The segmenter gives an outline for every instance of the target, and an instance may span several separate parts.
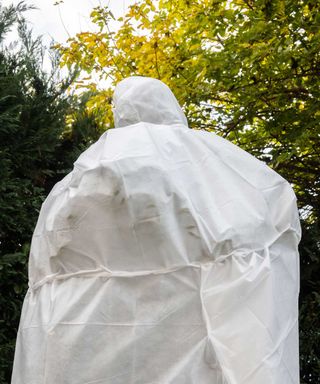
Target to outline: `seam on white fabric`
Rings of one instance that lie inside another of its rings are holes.
[[[30,284],[29,289],[31,290],[35,290],[45,284],[48,283],[59,280],[65,280],[70,278],[79,277],[105,277],[109,278],[118,277],[122,278],[137,277],[141,277],[145,276],[166,274],[178,271],[187,268],[200,268],[200,264],[188,264],[180,266],[174,266],[170,268],[156,269],[152,270],[132,271],[113,271],[104,266],[101,265],[100,268],[93,270],[84,270],[76,272],[65,274],[59,274],[59,272],[47,276],[36,283]]]
[[[30,291],[34,291],[45,284],[60,280],[66,280],[70,278],[83,277],[89,278],[90,277],[122,278],[139,277],[154,275],[168,274],[182,270],[186,268],[191,268],[200,269],[204,266],[222,262],[227,258],[232,257],[238,257],[242,258],[250,254],[256,253],[256,251],[249,249],[240,249],[232,251],[228,254],[222,255],[213,260],[205,262],[193,263],[172,266],[172,267],[163,268],[148,270],[129,271],[117,270],[111,270],[105,266],[101,265],[97,269],[85,270],[70,273],[62,274],[59,272],[45,276],[43,279],[33,283],[29,282],[29,287]]]
[[[60,321],[56,322],[40,323],[39,324],[23,327],[19,330],[21,331],[43,327],[50,327],[58,325],[84,326],[109,327],[148,327],[161,326],[161,322],[157,322],[133,323],[117,322],[119,323],[111,322],[108,323],[92,322],[85,321],[81,322],[75,322]],[[162,324],[167,327],[168,325],[172,327],[191,327],[189,326],[196,327],[203,326],[203,323],[168,323]]]

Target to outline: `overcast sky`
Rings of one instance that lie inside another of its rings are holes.
[[[57,0],[24,0],[27,5],[33,5],[39,9],[29,11],[26,15],[27,21],[29,21],[35,35],[43,35],[45,44],[48,44],[52,39],[57,42],[64,43],[69,36],[73,36],[80,31],[90,31],[94,30],[92,25],[89,20],[90,11],[96,6],[100,5],[108,5],[115,17],[119,17],[123,15],[130,4],[134,4],[135,0],[64,0],[64,2],[58,5],[53,5]],[[22,0],[0,0],[3,6],[11,4],[17,4]],[[116,29],[116,22],[111,26]]]

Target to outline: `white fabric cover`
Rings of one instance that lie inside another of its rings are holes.
[[[30,287],[24,302],[17,341],[12,384],[299,384],[297,303],[299,286],[298,246],[300,231],[295,195],[287,182],[264,164],[229,142],[211,133],[188,129],[186,120],[171,91],[160,81],[148,78],[133,77],[120,82],[115,91],[115,121],[118,128],[110,130],[78,158],[72,172],[54,187],[43,205],[33,237],[29,266]]]

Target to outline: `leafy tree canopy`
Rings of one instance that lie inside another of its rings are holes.
[[[96,70],[102,79],[113,79],[114,83],[125,77],[135,74],[160,78],[170,86],[183,104],[192,127],[213,130],[241,145],[280,170],[284,167],[290,181],[295,184],[301,205],[319,209],[318,199],[319,149],[317,143],[319,136],[319,79],[320,5],[318,1],[297,0],[259,1],[212,1],[207,0],[189,1],[153,1],[145,0],[133,5],[125,17],[118,20],[123,24],[117,34],[110,30],[109,23],[113,15],[106,7],[96,7],[91,14],[91,19],[100,29],[95,33],[81,33],[70,39],[66,47],[60,47],[62,62],[70,67],[76,65],[89,73]],[[100,108],[100,115],[110,127],[112,120],[108,100],[111,90],[105,90],[89,101],[89,108]],[[305,179],[304,187],[308,186],[308,198],[304,199],[305,190],[300,190],[301,178]],[[87,86],[96,91],[97,84],[91,83]],[[308,175],[304,174],[305,165],[309,170]]]

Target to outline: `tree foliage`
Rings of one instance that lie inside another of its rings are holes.
[[[20,315],[22,295],[26,293],[26,265],[29,248],[30,238],[38,213],[39,207],[45,195],[48,191],[56,160],[54,154],[59,134],[63,126],[63,102],[59,100],[57,92],[40,71],[37,62],[41,53],[41,47],[38,41],[32,41],[24,23],[20,19],[19,24],[19,32],[22,45],[15,54],[3,48],[0,53],[0,189],[0,215],[1,219],[0,236],[1,245],[0,276],[1,295],[0,306],[1,319],[0,346],[0,383],[10,383],[10,370],[12,361],[15,339]],[[4,33],[13,23],[18,22],[18,12],[26,8],[0,8],[0,37],[4,39]]]
[[[211,130],[234,142],[266,162],[291,182],[297,195],[302,218],[303,238],[301,245],[301,375],[304,383],[320,383],[319,354],[320,337],[319,326],[319,266],[320,202],[319,198],[320,174],[320,106],[320,3],[316,0],[195,0],[141,0],[130,7],[126,15],[118,20],[121,29],[115,33],[110,28],[110,22],[114,17],[107,7],[95,7],[91,14],[91,21],[97,25],[97,32],[81,33],[70,39],[66,46],[57,46],[62,55],[62,64],[72,68],[76,66],[88,73],[96,72],[102,80],[111,79],[113,84],[125,77],[132,75],[154,76],[168,84],[177,96],[184,108],[192,128]],[[111,107],[109,101],[111,89],[95,93],[87,104],[87,108],[99,111],[101,121],[107,128],[112,126]],[[92,91],[98,91],[98,84],[91,82],[86,85]]]
[[[93,117],[81,109],[81,99],[66,96],[65,91],[72,80],[72,76],[61,81],[59,73],[58,57],[52,57],[52,69],[50,73],[44,72],[42,68],[44,49],[40,39],[33,39],[23,18],[23,12],[28,9],[22,1],[16,6],[0,7],[0,189],[0,342],[0,384],[10,383],[11,370],[15,341],[21,310],[21,304],[27,289],[27,263],[32,233],[35,226],[41,203],[56,181],[60,180],[70,169],[74,160],[84,148],[99,136],[98,128]],[[18,27],[19,37],[17,42],[7,47],[5,37],[12,27]]]
[[[89,73],[96,70],[102,79],[111,78],[115,82],[127,76],[136,74],[160,78],[170,86],[184,106],[192,127],[213,130],[238,143],[279,170],[283,168],[290,181],[295,184],[302,205],[319,209],[318,193],[319,155],[318,141],[320,113],[318,105],[319,95],[319,53],[320,33],[318,27],[320,20],[320,4],[316,1],[297,0],[261,1],[220,1],[200,0],[191,2],[186,0],[162,1],[157,2],[146,0],[131,6],[128,13],[121,21],[122,25],[118,33],[110,32],[109,23],[113,16],[108,8],[98,7],[92,11],[91,18],[100,30],[95,33],[81,33],[70,39],[66,47],[59,47],[62,54],[62,63],[71,67],[76,64]],[[110,90],[102,92],[90,101],[89,107],[104,108],[104,117],[108,125],[112,124],[109,102]],[[310,191],[305,199],[305,188],[300,191],[301,177]],[[97,85],[91,82],[88,87],[95,90]],[[307,166],[309,173],[303,172]]]

